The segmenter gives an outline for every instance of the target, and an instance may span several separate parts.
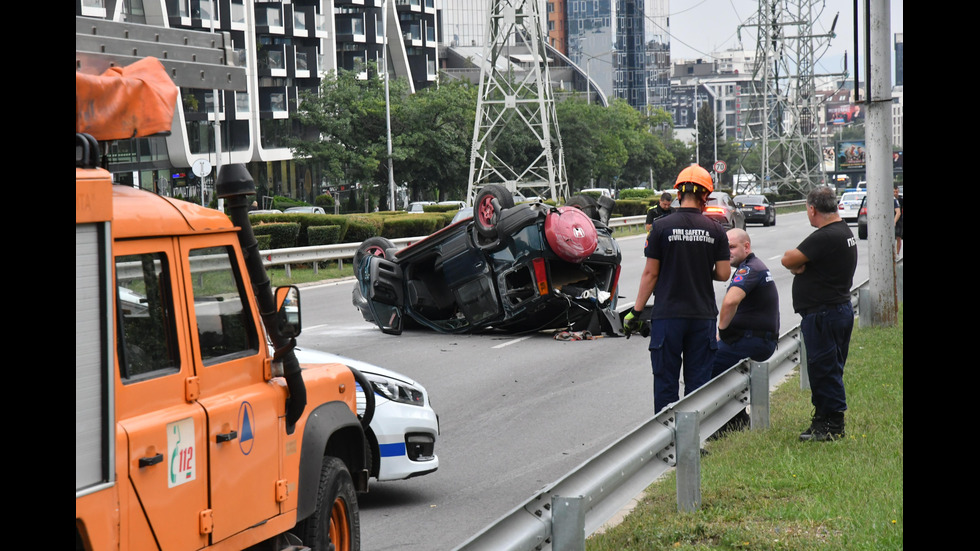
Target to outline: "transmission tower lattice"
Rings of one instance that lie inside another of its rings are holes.
[[[816,92],[816,63],[834,36],[833,28],[836,24],[836,17],[829,33],[814,35],[813,24],[823,11],[824,0],[759,0],[756,21],[741,26],[757,28],[756,61],[749,100],[749,112],[740,115],[745,139],[762,148],[762,180],[764,186],[776,186],[781,190],[795,190],[801,193],[826,182],[823,158],[823,140],[818,109],[822,106]]]
[[[491,0],[474,129],[467,196],[467,203],[472,205],[481,188],[490,184],[500,184],[531,197],[537,196],[563,201],[568,195],[568,187],[545,48],[546,44],[537,0]],[[530,132],[530,145],[517,154],[494,151],[498,140],[506,134],[509,138],[517,132]]]

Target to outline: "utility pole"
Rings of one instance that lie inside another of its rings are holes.
[[[869,56],[868,88],[866,118],[866,141],[868,194],[869,280],[872,324],[876,326],[894,326],[897,322],[896,264],[895,254],[893,176],[891,106],[890,8],[889,0],[870,0],[866,29],[867,44],[865,50]]]

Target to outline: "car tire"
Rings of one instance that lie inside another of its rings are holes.
[[[776,224],[776,215],[774,211],[771,219],[770,226],[775,226]]]
[[[477,232],[483,237],[491,240],[497,237],[497,224],[503,211],[514,206],[514,200],[512,194],[503,186],[496,184],[491,184],[482,188],[475,198],[473,217]],[[496,199],[496,207],[494,202]]]
[[[858,228],[858,235],[859,239],[866,240],[868,237],[868,228],[865,224],[864,226],[859,225]]]
[[[576,195],[571,197],[565,202],[565,206],[575,207],[584,212],[592,220],[600,220],[599,207],[599,203],[593,197],[586,195]]]
[[[345,465],[340,459],[328,456],[323,458],[319,485],[317,489],[316,504],[313,514],[297,524],[293,531],[305,545],[316,551],[360,551],[359,510],[352,478]]]
[[[355,271],[356,272],[362,261],[366,256],[379,256],[383,258],[387,258],[387,254],[388,249],[393,248],[394,244],[389,240],[383,237],[375,236],[363,241],[358,247],[354,254],[353,263]]]

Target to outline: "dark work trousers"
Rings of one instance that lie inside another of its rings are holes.
[[[715,357],[712,378],[716,377],[745,358],[749,358],[758,362],[766,361],[775,351],[777,344],[775,334],[771,334],[772,339],[751,334],[741,336],[738,340],[731,344],[718,340],[718,349]]]
[[[823,416],[836,412],[843,412],[847,409],[843,376],[854,320],[853,310],[850,301],[844,303],[815,308],[802,312],[801,330],[806,351],[807,370],[812,394],[811,399],[816,415]]]
[[[700,387],[711,379],[714,358],[717,347],[715,319],[672,318],[651,320],[650,344],[649,345],[654,382],[654,396],[655,412],[659,412],[665,407],[679,399],[679,381],[683,359],[685,395]]]

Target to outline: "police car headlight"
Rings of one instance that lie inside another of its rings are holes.
[[[424,397],[422,392],[417,388],[401,381],[397,381],[371,374],[365,374],[376,392],[391,401],[418,406],[424,406]]]

